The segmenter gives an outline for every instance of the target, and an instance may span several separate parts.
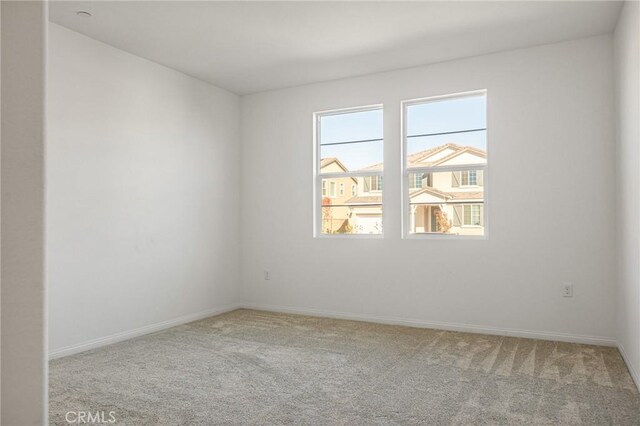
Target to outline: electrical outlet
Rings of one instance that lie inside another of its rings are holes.
[[[573,283],[564,283],[563,286],[563,297],[573,297]]]
[[[268,270],[264,270],[264,280],[270,280],[270,271]]]

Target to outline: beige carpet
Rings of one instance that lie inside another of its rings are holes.
[[[67,411],[113,411],[118,425],[256,425],[289,424],[301,425],[450,424],[531,424],[640,425],[640,397],[617,349],[611,348],[393,326],[241,310],[50,362],[50,423],[64,425]]]

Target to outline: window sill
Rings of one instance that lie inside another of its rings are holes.
[[[382,234],[325,234],[321,233],[321,234],[314,235],[314,238],[321,239],[381,239],[385,236]]]
[[[488,240],[488,235],[463,235],[453,234],[431,233],[408,233],[403,236],[403,239],[426,240],[484,240]]]

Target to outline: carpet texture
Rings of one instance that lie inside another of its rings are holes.
[[[307,425],[446,424],[481,424],[640,425],[640,396],[617,349],[585,345],[414,328],[245,310],[239,310],[50,362],[50,423],[64,425],[67,411],[113,411],[118,425],[260,425],[283,424]]]

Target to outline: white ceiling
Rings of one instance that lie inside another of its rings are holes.
[[[54,22],[129,52],[167,66],[239,94],[244,94],[409,67],[418,65],[611,32],[614,28],[621,6],[620,2],[479,2],[211,2],[163,1],[125,2],[98,1],[50,2],[50,20]],[[75,14],[79,9],[91,12],[92,18],[81,18]]]

